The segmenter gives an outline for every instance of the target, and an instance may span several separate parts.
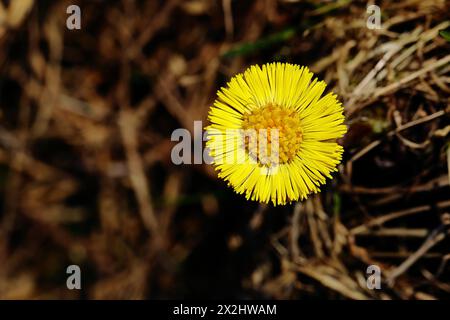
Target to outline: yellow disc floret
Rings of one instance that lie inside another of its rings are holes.
[[[243,127],[247,132],[250,130],[255,133],[255,141],[250,142],[246,138],[246,148],[252,157],[256,159],[261,164],[270,166],[276,163],[286,163],[294,159],[298,152],[301,145],[303,132],[302,131],[300,118],[298,112],[293,109],[284,108],[274,104],[270,103],[263,107],[258,108],[249,113],[243,115]],[[272,145],[277,143],[277,147]]]

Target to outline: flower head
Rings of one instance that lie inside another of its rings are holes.
[[[276,205],[307,198],[308,194],[320,192],[320,188],[337,168],[342,156],[343,148],[335,141],[346,133],[342,106],[333,93],[329,93],[321,97],[326,86],[324,82],[313,78],[313,73],[306,67],[282,63],[272,63],[261,66],[252,66],[243,73],[233,77],[226,87],[218,91],[218,97],[208,114],[208,119],[211,124],[206,128],[208,135],[207,146],[218,174],[222,178],[240,194],[245,194],[246,198],[266,203],[271,202]]]

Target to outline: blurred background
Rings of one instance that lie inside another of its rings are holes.
[[[0,5],[0,299],[164,299],[168,298],[309,299],[445,299],[450,297],[449,250],[449,177],[450,33],[449,0],[358,1],[346,0],[319,1],[307,0],[145,0],[99,1],[1,0]],[[249,65],[280,61],[309,66],[344,103],[349,133],[340,141],[346,149],[342,165],[320,194],[302,202],[278,207],[260,205],[235,194],[215,173],[210,165],[174,165],[171,161],[171,132],[179,127],[193,131],[193,120],[205,120],[217,90],[234,74],[244,71]],[[81,268],[82,290],[67,290],[67,267],[75,264]],[[370,265],[378,265],[382,273],[381,290],[368,290],[366,269]],[[67,29],[68,5],[78,5],[81,10],[81,29]],[[368,28],[374,23],[366,9],[372,4],[380,7],[381,29]]]

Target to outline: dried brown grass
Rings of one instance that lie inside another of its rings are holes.
[[[438,33],[449,26],[449,3],[443,0],[405,0],[393,3],[382,1],[383,30],[367,30],[364,1],[336,1],[320,6],[314,1],[260,1],[246,2],[193,0],[143,1],[78,1],[82,9],[82,31],[65,30],[67,1],[26,1],[0,2],[0,185],[1,191],[0,232],[0,298],[126,298],[203,297],[397,299],[436,299],[449,297],[448,238],[449,179],[447,166],[448,154],[450,71],[450,46]],[[343,142],[347,152],[338,177],[318,196],[282,209],[246,203],[218,181],[209,165],[177,166],[170,163],[170,131],[181,126],[193,130],[193,120],[203,120],[218,88],[232,75],[255,63],[262,63],[276,58],[310,66],[343,99],[350,129]],[[65,266],[78,263],[83,269],[83,292],[65,289]],[[365,269],[370,264],[378,264],[383,270],[383,290],[367,290]],[[266,43],[268,35],[292,26],[296,33],[288,39]]]

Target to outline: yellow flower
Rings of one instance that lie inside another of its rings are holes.
[[[305,199],[309,194],[319,192],[321,187],[336,169],[342,157],[343,148],[335,142],[346,133],[342,106],[333,93],[329,93],[321,97],[326,85],[323,81],[317,81],[307,67],[283,63],[272,63],[261,66],[252,66],[243,73],[233,77],[226,87],[218,91],[218,97],[209,111],[208,118],[211,124],[206,128],[208,138],[207,145],[214,165],[219,177],[223,178],[238,194],[245,194],[246,198],[266,203],[271,202],[275,205]]]

